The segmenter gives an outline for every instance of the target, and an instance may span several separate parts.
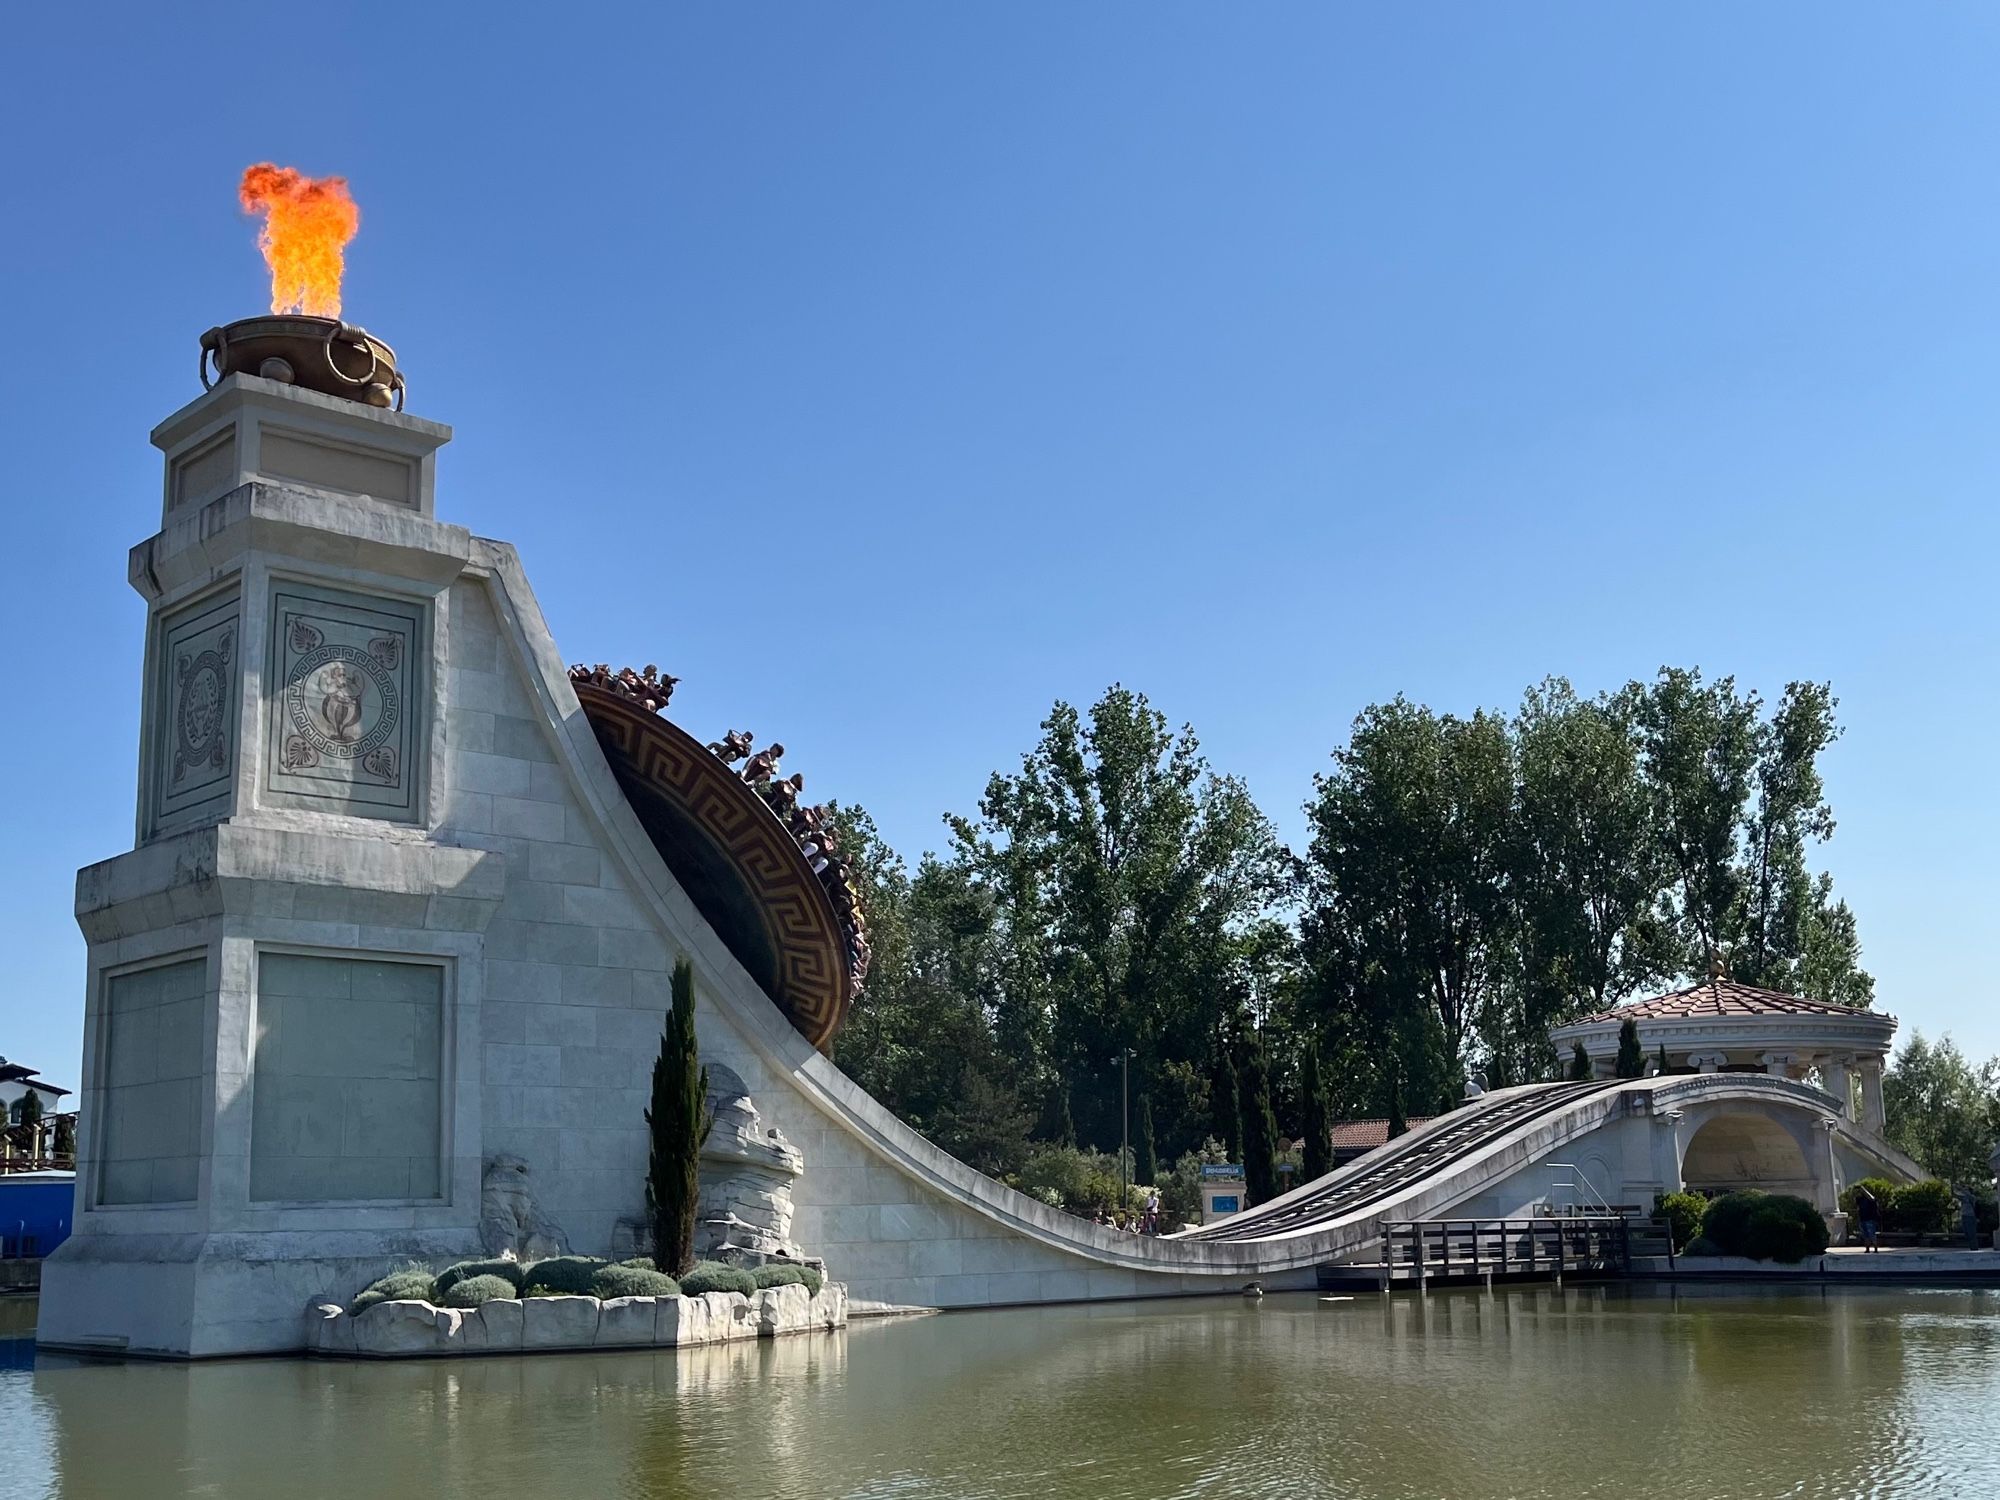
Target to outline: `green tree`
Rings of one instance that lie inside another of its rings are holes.
[[[34,1136],[44,1117],[44,1107],[39,1094],[31,1087],[26,1089],[18,1105],[18,1122],[28,1133],[29,1139],[33,1140]]]
[[[1243,1161],[1249,1200],[1252,1204],[1268,1201],[1277,1194],[1277,1129],[1272,1107],[1268,1064],[1263,1040],[1256,1028],[1245,1026],[1239,1046],[1240,1064],[1240,1094],[1243,1112]]]
[[[1914,1031],[1882,1081],[1886,1137],[1939,1179],[1964,1185],[1984,1184],[1991,1179],[1990,1154],[2000,1137],[2000,1058],[1974,1067],[1947,1036],[1933,1044]]]
[[[1129,1045],[1146,1076],[1159,1077],[1164,1061],[1197,1057],[1234,995],[1248,988],[1253,1007],[1268,1007],[1267,989],[1286,973],[1289,930],[1268,918],[1287,871],[1274,831],[1238,779],[1211,772],[1189,727],[1174,731],[1144,695],[1114,684],[1085,715],[1059,701],[1017,774],[992,776],[975,819],[949,818],[956,858],[992,903],[1002,955],[990,1004],[1003,1054],[1020,1082],[1054,1071],[1069,1077],[1079,1137],[1106,1146],[1119,1137],[1116,1058]],[[1158,1120],[1169,1149],[1199,1142],[1208,1122],[1199,1117]]]
[[[1646,775],[1656,801],[1656,815],[1673,880],[1659,907],[1668,971],[1701,975],[1713,959],[1726,958],[1733,977],[1748,983],[1863,1007],[1872,999],[1873,981],[1859,966],[1860,944],[1852,910],[1833,896],[1831,876],[1807,870],[1807,848],[1830,837],[1835,825],[1818,768],[1818,756],[1839,736],[1828,685],[1790,682],[1767,720],[1759,695],[1739,693],[1731,677],[1705,684],[1697,670],[1663,669],[1653,683],[1635,691]]]
[[[1214,1041],[1211,1059],[1212,1134],[1223,1143],[1231,1161],[1240,1161],[1244,1134],[1244,1124],[1232,1048],[1226,1037],[1218,1033]]]
[[[1400,1072],[1392,1066],[1389,1072],[1388,1099],[1385,1140],[1392,1140],[1407,1132],[1409,1128],[1405,1115],[1402,1097]]]
[[[1324,1176],[1332,1169],[1331,1150],[1331,1120],[1317,1045],[1309,1041],[1304,1050],[1301,1064],[1302,1174],[1309,1181]]]
[[[1357,1000],[1389,1025],[1403,1082],[1428,1076],[1436,1093],[1463,1075],[1468,1043],[1506,982],[1514,918],[1505,883],[1513,837],[1514,764],[1506,721],[1483,711],[1466,720],[1438,714],[1400,698],[1357,716],[1347,745],[1334,752],[1334,770],[1317,778],[1306,870],[1313,963],[1339,977],[1321,993]]]
[[[1556,1065],[1545,1036],[1549,1027],[1604,1009],[1642,985],[1661,978],[1662,945],[1655,909],[1668,875],[1665,854],[1641,763],[1636,686],[1586,701],[1562,678],[1551,678],[1528,691],[1513,724],[1519,791],[1509,875],[1516,911],[1517,1028],[1525,1054],[1501,1069],[1505,1076],[1543,1076]]]
[[[1638,1078],[1643,1076],[1645,1063],[1635,1021],[1628,1017],[1621,1023],[1613,1075],[1622,1079]]]
[[[1587,1081],[1593,1077],[1593,1066],[1581,1040],[1573,1043],[1573,1050],[1566,1078],[1572,1081]]]
[[[1660,1076],[1665,1076],[1669,1070],[1668,1056],[1663,1041],[1658,1046],[1655,1062],[1655,1073]]]
[[[651,1140],[646,1198],[654,1235],[656,1265],[675,1277],[693,1268],[693,1242],[699,1193],[699,1152],[712,1122],[706,1106],[707,1073],[698,1060],[692,967],[685,957],[676,961],[671,977],[671,1003],[652,1077],[651,1106],[644,1112]]]
[[[1156,1180],[1158,1166],[1155,1147],[1150,1093],[1142,1092],[1139,1097],[1137,1125],[1135,1139],[1134,1177],[1137,1182],[1151,1184]]]
[[[1745,879],[1739,859],[1738,835],[1759,753],[1759,698],[1738,693],[1733,677],[1706,684],[1697,669],[1665,668],[1637,694],[1634,712],[1642,739],[1644,772],[1656,801],[1655,816],[1672,881],[1661,902],[1674,970],[1702,975],[1740,929],[1745,909]]]

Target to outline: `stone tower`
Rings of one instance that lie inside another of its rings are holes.
[[[40,1332],[45,1342],[196,1354],[243,1346],[228,1325],[296,1318],[301,1289],[392,1250],[420,1257],[472,1250],[478,1198],[478,1092],[448,1087],[479,966],[469,960],[504,891],[500,855],[438,835],[445,820],[445,683],[453,659],[451,589],[475,557],[471,536],[434,518],[434,457],[451,432],[434,422],[247,374],[228,375],[151,434],[166,458],[160,531],[130,550],[129,579],[148,604],[134,849],[79,873],[76,911],[89,947],[76,1235],[46,1268]]]

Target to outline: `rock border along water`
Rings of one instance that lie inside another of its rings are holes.
[[[601,1300],[587,1295],[494,1299],[470,1309],[440,1307],[422,1300],[385,1300],[354,1314],[330,1301],[318,1301],[306,1310],[306,1351],[313,1356],[337,1358],[403,1358],[693,1346],[843,1329],[848,1319],[846,1287],[830,1282],[814,1293],[797,1284],[775,1286],[752,1293],[720,1292],[664,1297],[634,1296]]]

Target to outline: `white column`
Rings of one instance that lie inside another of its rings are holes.
[[[1702,1074],[1713,1074],[1719,1072],[1727,1061],[1726,1053],[1718,1051],[1692,1052],[1688,1055],[1688,1065],[1696,1067]]]
[[[1848,1070],[1853,1059],[1851,1054],[1835,1054],[1821,1061],[1819,1065],[1823,1090],[1836,1099],[1841,1119],[1852,1119],[1852,1093]]]
[[[1860,1058],[1859,1069],[1861,1084],[1861,1124],[1879,1134],[1885,1128],[1885,1116],[1882,1093],[1882,1079],[1884,1060],[1880,1055]]]
[[[1761,1055],[1760,1059],[1768,1075],[1783,1078],[1788,1078],[1796,1056],[1787,1052],[1766,1052]]]

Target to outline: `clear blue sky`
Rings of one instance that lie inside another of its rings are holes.
[[[1297,838],[1311,779],[1360,706],[1400,691],[1445,710],[1508,705],[1547,672],[1594,691],[1675,661],[1777,691],[1791,677],[1831,678],[1848,731],[1825,765],[1840,828],[1824,857],[1853,906],[1885,1007],[1982,1055],[2000,1049],[1993,974],[1996,480],[2000,480],[2000,35],[1989,7],[1605,7],[842,4],[829,6],[22,6],[8,16],[0,256],[7,336],[0,391],[11,493],[0,609],[12,651],[0,1049],[75,1083],[83,972],[72,872],[130,846],[143,607],[124,582],[125,550],[157,526],[158,463],[146,430],[193,395],[199,331],[262,308],[267,283],[233,185],[258,158],[350,178],[364,216],[349,262],[346,313],[400,348],[416,411],[457,425],[440,467],[439,513],[518,546],[566,656],[668,666],[682,723],[783,738],[812,795],[863,801],[911,856],[1028,745],[1054,697],[1085,703],[1115,678],[1145,690]]]

